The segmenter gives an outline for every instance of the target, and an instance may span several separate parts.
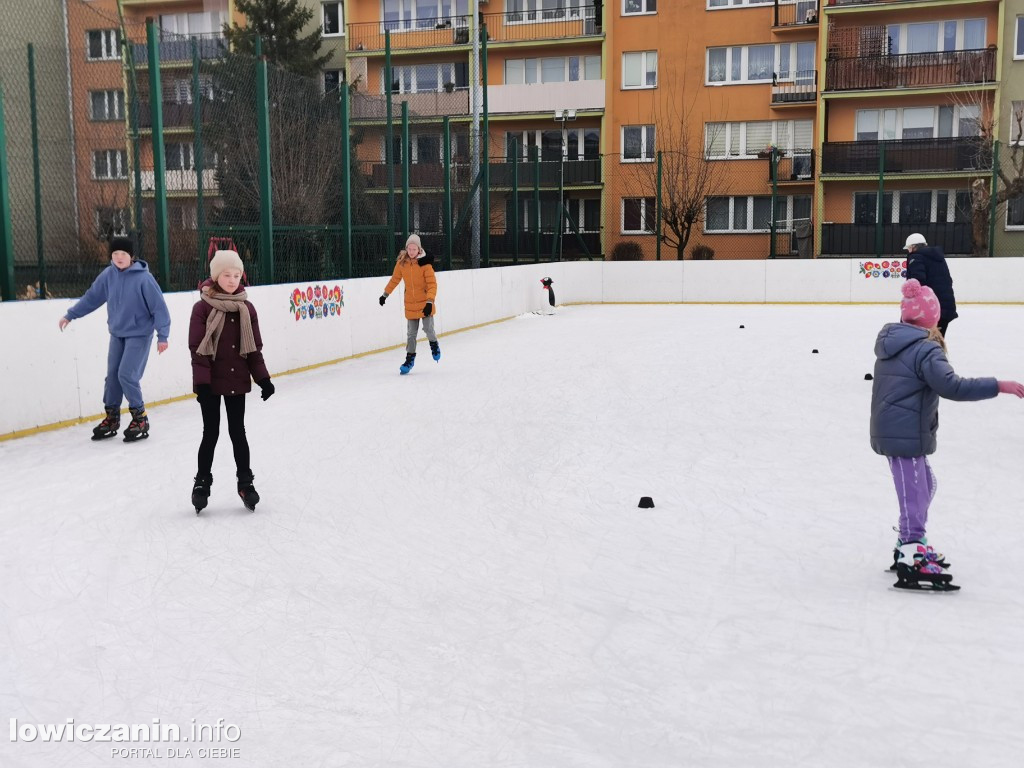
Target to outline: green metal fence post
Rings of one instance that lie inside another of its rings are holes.
[[[340,102],[341,116],[342,148],[342,178],[344,198],[342,221],[342,244],[345,269],[344,276],[350,280],[353,276],[352,232],[352,184],[351,161],[351,144],[349,110],[349,101],[350,93],[347,81],[341,84]]]
[[[770,208],[770,241],[769,258],[772,259],[776,258],[776,232],[777,228],[776,215],[776,210],[778,190],[778,170],[779,152],[773,145],[770,152],[770,174],[772,190]]]
[[[452,179],[451,168],[452,162],[450,117],[445,115],[443,123],[444,153],[444,167],[443,228],[445,243],[446,267],[449,271],[452,267],[453,247],[453,239],[454,235],[452,223]]]
[[[661,260],[662,250],[662,218],[663,214],[662,210],[663,202],[662,194],[663,174],[663,160],[662,151],[658,150],[657,155],[656,186],[656,220],[657,224],[656,235],[656,260]]]
[[[488,75],[488,51],[487,46],[488,36],[486,23],[483,23],[480,30],[481,40],[482,106],[483,111],[482,120],[483,124],[482,131],[482,194],[481,215],[482,219],[481,228],[481,257],[482,267],[490,267],[490,171],[489,138]]]
[[[0,83],[0,298],[5,301],[15,300],[14,254],[13,239],[13,218],[9,192],[9,169],[6,142],[3,89]]]
[[[155,240],[160,286],[165,291],[170,289],[169,242],[167,206],[166,171],[166,161],[163,131],[162,98],[160,63],[157,28],[153,20],[147,19],[147,38],[152,128],[152,139],[154,163],[155,215],[156,240]]]
[[[257,121],[258,135],[260,210],[260,266],[261,280],[267,284],[274,282],[273,215],[270,150],[269,91],[268,74],[268,64],[262,56],[261,38],[257,38],[256,52],[259,57],[256,64],[257,72]]]
[[[386,118],[385,159],[388,182],[388,200],[387,209],[388,243],[390,251],[395,252],[395,169],[393,135],[393,73],[391,59],[391,28],[385,28],[385,70]],[[402,147],[403,154],[409,152],[408,147]]]
[[[38,278],[38,298],[46,299],[46,275],[44,251],[41,189],[40,154],[39,140],[35,56],[33,43],[27,45],[30,100],[30,108],[33,166],[36,242],[36,247]]]
[[[125,79],[127,83],[128,113],[128,137],[131,143],[134,188],[133,193],[133,225],[137,240],[135,244],[140,253],[144,249],[145,238],[142,228],[142,196],[140,134],[140,104],[137,73],[135,64],[134,45],[126,38],[122,4],[118,1],[117,6],[120,32],[124,49],[124,65],[127,72]]]
[[[996,227],[999,171],[1000,167],[999,162],[999,141],[994,139],[992,158],[993,167],[991,181],[989,223],[988,251],[989,257],[995,256],[995,248],[994,244]]]
[[[204,156],[202,136],[202,121],[201,106],[203,98],[200,76],[200,60],[198,38],[192,37],[191,42],[192,66],[193,70],[192,75],[193,129],[194,134],[193,151],[196,176],[197,210],[197,236],[198,260],[200,271],[200,277],[205,275],[204,262],[207,252],[204,243],[203,235],[205,227],[204,186],[203,180],[204,164]]]
[[[513,191],[512,195],[513,201],[512,231],[513,241],[513,263],[518,265],[519,257],[519,215],[520,211],[519,200],[519,158],[518,141],[514,136],[512,139],[512,187]],[[506,222],[506,230],[509,229]]]
[[[875,241],[876,259],[881,259],[883,244],[884,179],[885,171],[885,146],[884,142],[879,142],[879,163],[877,199],[876,212],[876,224]]]
[[[403,151],[402,156],[402,247],[404,247],[405,240],[411,234],[410,225],[410,168],[411,164],[409,110],[407,101],[401,102],[402,140]]]
[[[533,204],[534,214],[533,218],[534,232],[534,251],[535,261],[539,263],[541,260],[541,204],[540,189],[541,171],[539,149],[536,145],[530,147],[534,169],[534,183]]]

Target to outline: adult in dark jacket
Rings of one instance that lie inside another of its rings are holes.
[[[202,411],[204,428],[198,455],[198,471],[193,485],[192,501],[198,514],[207,504],[212,482],[212,466],[220,425],[220,402],[223,397],[236,466],[239,494],[248,508],[253,509],[260,499],[254,487],[250,463],[250,451],[244,427],[245,399],[254,379],[261,389],[263,401],[275,392],[262,353],[263,345],[256,311],[241,286],[243,263],[235,251],[217,251],[210,263],[211,278],[201,286],[201,300],[194,305],[190,320],[189,345],[192,355],[193,385]]]
[[[956,306],[952,280],[942,248],[927,245],[925,237],[917,232],[908,236],[904,248],[908,253],[907,279],[917,279],[922,286],[930,287],[938,299],[941,310],[937,328],[945,338],[949,322],[958,317]]]
[[[100,440],[115,436],[119,430],[122,399],[127,399],[132,419],[124,434],[124,441],[131,442],[149,437],[149,421],[140,384],[151,350],[154,331],[156,332],[158,354],[167,350],[171,318],[159,285],[149,270],[146,262],[135,258],[133,243],[128,237],[114,237],[110,243],[111,264],[102,271],[79,301],[74,304],[59,321],[61,331],[72,321],[85,316],[106,303],[110,338],[103,398],[105,417],[93,430],[93,440]]]
[[[1002,392],[1024,398],[1024,386],[1014,381],[998,381],[994,378],[960,378],[948,363],[944,341],[936,330],[941,308],[934,292],[913,278],[904,283],[900,323],[886,324],[878,335],[875,345],[876,359],[871,403],[870,444],[874,452],[888,457],[899,501],[899,539],[893,555],[897,565],[904,564],[898,585],[905,580],[947,583],[952,578],[941,569],[944,559],[928,546],[925,537],[929,506],[935,490],[935,479],[926,457],[936,451],[939,398],[966,401],[989,399]]]

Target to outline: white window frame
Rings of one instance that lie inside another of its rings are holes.
[[[956,193],[966,191],[963,189],[941,188],[939,189],[923,189],[885,190],[884,195],[892,194],[891,211],[892,224],[899,224],[901,194],[911,194],[930,193],[930,202],[929,223],[935,224],[955,223],[956,203]],[[856,199],[857,194],[877,194],[876,190],[860,190],[852,193],[850,198],[851,212],[850,220],[855,223],[857,210]],[[947,193],[947,202],[946,211],[941,215],[945,216],[940,220],[937,208],[938,193]]]
[[[621,151],[620,162],[625,163],[650,163],[655,161],[657,136],[656,135],[656,126],[652,124],[638,124],[636,125],[623,125],[620,129],[620,143]],[[635,158],[626,158],[626,130],[640,130],[640,156]],[[651,146],[647,146],[649,134],[651,138]]]
[[[877,108],[856,110],[854,124],[854,141],[878,141],[903,140],[904,124],[904,113],[905,109],[917,110],[922,109],[931,109],[933,113],[932,124],[933,138],[939,138],[939,123],[940,107],[947,106],[952,106],[953,110],[952,123],[952,136],[943,138],[962,138],[959,133],[961,121],[964,117],[962,108],[973,108],[978,110],[979,118],[981,113],[980,104],[926,105],[910,107]],[[876,114],[878,126],[878,139],[858,139],[858,126],[861,115],[867,115],[872,113]],[[885,123],[886,117],[892,117],[892,134],[889,138]]]
[[[718,11],[755,6],[773,5],[774,0],[721,0],[716,5],[711,0],[707,0],[706,6],[706,10],[711,11]],[[796,4],[797,0],[779,0],[779,5],[788,4]]]
[[[816,46],[812,60],[817,61],[816,42],[800,40],[789,43],[760,43],[737,46],[715,46],[707,48],[705,54],[705,85],[711,87],[758,84],[773,84],[787,82],[795,82],[801,70],[797,69],[799,60],[798,45],[811,44]],[[774,48],[771,76],[765,78],[749,79],[747,75],[749,68],[749,49],[753,47],[763,47],[770,44]],[[725,79],[712,81],[710,61],[712,51],[722,51],[726,51],[725,72]],[[741,79],[732,79],[734,57],[740,55]],[[783,69],[781,58],[783,46],[787,47],[789,53],[787,66]],[[807,70],[802,77],[809,77],[811,70]]]
[[[596,131],[600,143],[600,127],[566,127],[562,132],[562,152],[563,160],[567,161],[588,159],[585,155],[585,137],[587,132]],[[542,134],[547,131],[560,130],[555,127],[546,129],[534,129],[521,131],[505,131],[505,147],[509,146],[507,136],[512,133],[517,135],[521,152],[521,161],[526,162],[530,161],[529,152],[529,147],[536,147],[539,155],[542,149]],[[575,157],[569,157],[569,149],[570,143],[569,138],[572,133],[576,133],[576,141],[577,151]],[[600,144],[598,152],[600,156]],[[588,158],[593,160],[599,158]]]
[[[332,68],[322,70],[321,77],[321,82],[324,94],[328,93],[327,83],[326,79],[328,73],[336,73],[338,76],[338,83],[337,90],[340,91],[345,85],[345,69],[343,68],[338,69]]]
[[[1024,16],[1017,16],[1015,20],[1015,31],[1014,60],[1024,60]]]
[[[92,165],[91,170],[93,179],[99,181],[109,181],[126,180],[128,176],[127,151],[123,149],[104,149],[92,151]],[[96,171],[96,158],[101,155],[105,156],[107,175],[98,175]]]
[[[343,3],[338,0],[332,0],[331,2],[321,2],[321,32],[323,37],[330,38],[343,37],[345,32],[345,27],[343,15]],[[338,32],[329,33],[326,31],[327,25],[327,10],[328,6],[335,6],[337,12],[338,28]]]
[[[173,148],[177,148],[179,168],[166,168],[168,172],[196,172],[194,149],[192,142],[167,142],[165,145],[165,164],[166,162],[166,154]]]
[[[414,199],[410,200],[410,224],[412,231],[424,234],[437,234],[442,233],[444,228],[443,221],[444,217],[443,204],[442,200],[433,198],[425,199]],[[436,205],[438,209],[438,214],[436,222],[432,223],[428,226],[426,222],[423,207],[425,204]]]
[[[176,201],[168,201],[168,217],[172,225],[176,228],[193,231],[198,229],[198,223],[197,206],[194,204],[184,203],[180,203]]]
[[[654,201],[657,199],[652,196],[645,196],[641,197],[624,197],[620,199],[620,234],[625,235],[652,235],[656,234],[657,214],[656,201],[653,206],[654,210],[648,211],[647,201]],[[641,208],[640,212],[642,229],[638,230],[625,230],[625,210],[626,202],[630,200],[637,200],[641,201]],[[650,218],[654,218],[653,226],[649,229],[645,229],[649,224]]]
[[[103,223],[101,220],[101,213],[111,212],[115,225],[112,230],[113,234],[122,234],[128,232],[128,227],[131,221],[131,211],[127,208],[113,208],[106,206],[99,206],[94,208],[93,213],[93,220],[96,232],[100,233],[104,232]]]
[[[420,24],[421,21],[433,21],[438,24],[465,23],[465,18],[469,13],[469,2],[465,0],[465,13],[459,13],[460,0],[451,0],[450,13],[446,16],[441,13],[441,0],[437,0],[435,15],[420,19],[417,14],[418,10],[417,0],[393,0],[398,8],[398,21],[385,21],[385,10],[388,0],[381,0],[379,7],[381,11],[381,32],[388,28],[393,33],[421,32],[437,28],[426,24]]]
[[[402,65],[393,67],[392,76],[399,81],[399,90],[392,92],[401,94],[424,93],[436,93],[445,92],[444,83],[456,83],[456,62],[425,62],[421,64]],[[421,90],[418,86],[418,67],[435,66],[437,74],[437,87],[433,89],[425,89]],[[386,94],[388,85],[381,77],[381,94]],[[469,87],[458,87],[453,90],[467,90]]]
[[[1010,202],[1008,199],[1004,219],[1004,231],[1024,231],[1024,218],[1022,218],[1021,224],[1010,224]],[[1023,209],[1024,207],[1024,199],[1020,202]]]
[[[89,91],[89,120],[96,122],[112,122],[125,119],[125,99],[123,90],[115,89]],[[103,95],[104,115],[96,115],[94,97],[99,94]]]
[[[116,29],[86,30],[85,52],[87,61],[107,61],[120,60],[120,30]],[[91,54],[91,41],[90,36],[94,34],[99,34],[102,51],[100,57],[93,57]]]
[[[708,197],[726,197],[729,201],[729,229],[709,229],[707,215],[707,198],[705,202],[705,207],[703,219],[704,233],[709,234],[750,234],[767,233],[771,231],[770,224],[768,228],[752,228],[755,198],[771,200],[771,195],[752,195],[742,196],[714,195]],[[733,223],[735,219],[735,209],[742,204],[746,210],[747,228],[741,229],[734,228]],[[792,210],[792,196],[785,196],[790,219]],[[771,216],[776,215],[773,210]]]
[[[652,10],[649,9],[652,2],[656,5],[658,0],[622,0],[621,16],[633,16],[656,15],[658,9]],[[628,10],[629,3],[636,2],[642,6],[643,10],[635,11]]]
[[[705,158],[710,161],[742,160],[756,158],[760,152],[764,150],[764,146],[748,147],[747,134],[747,127],[750,122],[770,122],[768,121],[735,121],[733,122],[713,122],[705,123]],[[781,151],[783,157],[791,157],[798,154],[808,154],[813,147],[800,147],[796,145],[796,123],[809,123],[813,138],[813,119],[797,120],[772,120],[771,144]],[[716,126],[721,126],[724,133],[725,155],[711,155],[710,132]],[[740,131],[739,146],[740,144],[740,154],[731,155],[732,137],[734,131]],[[781,125],[786,126],[784,143],[779,137]]]
[[[523,8],[513,8],[511,0],[506,0],[504,24],[511,26],[524,24],[548,23],[554,20],[571,19],[576,19],[584,17],[591,18],[593,13],[590,0],[548,0],[556,2],[556,7],[552,8],[543,7],[545,0],[520,0]]]
[[[982,49],[964,49],[965,28],[966,22],[983,22],[985,27],[985,40],[982,46],[983,50],[988,44],[988,29],[987,20],[975,17],[973,18],[945,19],[938,20],[932,19],[920,21],[886,25],[887,31],[891,41],[893,37],[893,32],[897,32],[895,50],[891,51],[894,55],[907,54],[908,26],[922,24],[936,24],[938,29],[935,50],[915,53],[945,53],[964,50],[980,50]],[[952,22],[957,24],[953,51],[946,51],[943,47],[945,39],[944,34],[945,25]]]
[[[578,82],[586,80],[596,81],[601,79],[600,75],[601,69],[600,55],[579,55],[581,56],[550,57],[543,57],[524,59],[506,59],[503,66],[503,80],[505,84],[520,85],[541,85],[551,82]],[[564,63],[563,69],[564,79],[560,81],[544,81],[542,76],[543,70],[541,63],[542,59],[554,59],[559,57]],[[522,65],[523,77],[522,82],[509,79],[509,64]],[[597,59],[597,78],[587,78],[587,59]],[[578,79],[571,79],[571,59],[578,59]],[[537,77],[534,82],[526,82],[526,70],[531,64]]]
[[[1010,143],[1016,146],[1020,146],[1024,145],[1024,100],[1016,100],[1011,101],[1009,118],[1009,133]],[[1020,132],[1015,138],[1014,133],[1020,129]],[[1018,117],[1019,115],[1021,125],[1018,125]]]
[[[165,32],[182,37],[204,35],[209,36],[222,34],[222,25],[226,20],[226,13],[222,11],[186,11],[182,12],[161,14],[159,18],[159,28]]]
[[[622,83],[621,90],[634,90],[653,89],[657,88],[658,76],[658,50],[651,51],[637,51],[623,52],[621,61]],[[641,56],[640,69],[644,82],[639,85],[628,85],[626,82],[626,59],[631,56]],[[646,75],[648,71],[648,61],[649,57],[653,57],[654,61],[654,75],[655,81],[653,85],[646,83]]]

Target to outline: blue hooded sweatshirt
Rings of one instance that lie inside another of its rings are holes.
[[[917,457],[934,453],[937,444],[938,406],[940,396],[951,400],[972,401],[993,398],[999,393],[996,378],[961,378],[953,370],[939,344],[928,339],[928,330],[909,324],[893,323],[883,327],[877,338],[875,346],[876,359],[871,404],[870,439],[872,450],[882,455],[898,457]]]
[[[99,274],[92,285],[77,303],[68,310],[65,316],[70,320],[78,319],[107,304],[108,328],[111,335],[120,338],[152,335],[155,328],[159,342],[166,342],[169,337],[170,315],[160,288],[145,261],[137,260],[122,272],[112,263]]]

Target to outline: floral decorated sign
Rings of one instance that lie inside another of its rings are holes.
[[[336,284],[332,288],[325,285],[316,285],[293,289],[290,299],[290,311],[294,316],[296,321],[308,319],[320,319],[330,317],[340,317],[344,304],[342,287]]]
[[[907,261],[904,259],[891,259],[893,260],[872,261],[860,262],[860,272],[866,279],[877,278],[883,279],[890,278],[906,278]]]

